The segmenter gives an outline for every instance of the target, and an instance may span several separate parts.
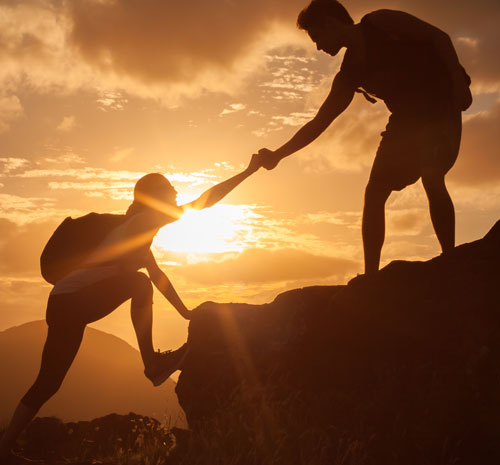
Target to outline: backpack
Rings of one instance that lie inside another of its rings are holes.
[[[391,109],[410,103],[433,102],[452,102],[463,112],[472,104],[472,97],[470,89],[471,79],[461,64],[457,61],[459,72],[463,77],[463,84],[460,90],[460,95],[452,95],[451,90],[449,72],[436,51],[425,46],[418,42],[397,36],[376,25],[370,13],[362,18],[360,22],[367,45],[368,62],[363,73],[366,83],[355,91],[364,94],[366,99],[372,103],[376,102],[372,95],[376,90]]]
[[[58,226],[43,249],[40,259],[41,274],[48,283],[55,284],[70,273],[78,268],[84,261],[99,245],[111,231],[125,222],[128,216],[124,215],[90,213],[84,216],[75,219],[68,217]]]

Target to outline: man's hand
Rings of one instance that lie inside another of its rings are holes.
[[[274,169],[278,164],[281,159],[276,153],[266,148],[259,149],[258,155],[260,159],[260,165],[269,170]]]

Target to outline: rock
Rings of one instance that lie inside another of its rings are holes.
[[[253,431],[286,431],[306,437],[313,430],[329,438],[325,461],[334,460],[341,444],[356,444],[364,451],[357,463],[463,463],[500,464],[500,371],[500,221],[482,240],[460,246],[451,252],[425,262],[394,261],[373,276],[356,279],[346,286],[309,287],[282,293],[270,304],[261,305],[205,303],[195,310],[189,328],[190,351],[175,389],[192,429],[200,431],[209,424],[222,428],[240,428]],[[290,449],[308,442],[288,439]],[[248,416],[256,423],[248,426]],[[281,454],[289,452],[284,445]]]

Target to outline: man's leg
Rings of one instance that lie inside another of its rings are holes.
[[[32,386],[21,400],[16,409],[13,416],[2,437],[0,444],[0,460],[7,457],[19,436],[40,409],[58,390],[79,349],[83,336],[85,325],[74,326],[55,325],[49,327],[47,337],[43,351],[39,375]]]
[[[422,182],[429,201],[429,206],[432,223],[443,253],[451,251],[455,245],[455,215],[454,206],[445,184],[445,178],[444,174],[434,172],[431,170],[427,170],[422,175]]]
[[[391,192],[391,189],[383,185],[373,182],[369,182],[366,188],[362,222],[362,233],[364,250],[365,270],[365,274],[369,275],[378,271],[380,262],[381,252],[385,236],[385,204]]]

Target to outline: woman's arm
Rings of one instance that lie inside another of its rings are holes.
[[[198,210],[209,207],[220,201],[223,198],[242,182],[261,167],[258,155],[254,154],[247,168],[242,172],[225,181],[218,184],[209,189],[202,194],[195,200],[179,207],[184,210],[189,209],[196,209]]]
[[[151,251],[150,250],[146,268],[151,280],[155,286],[179,313],[182,317],[188,320],[191,318],[191,313],[184,304],[166,275],[159,267]]]

